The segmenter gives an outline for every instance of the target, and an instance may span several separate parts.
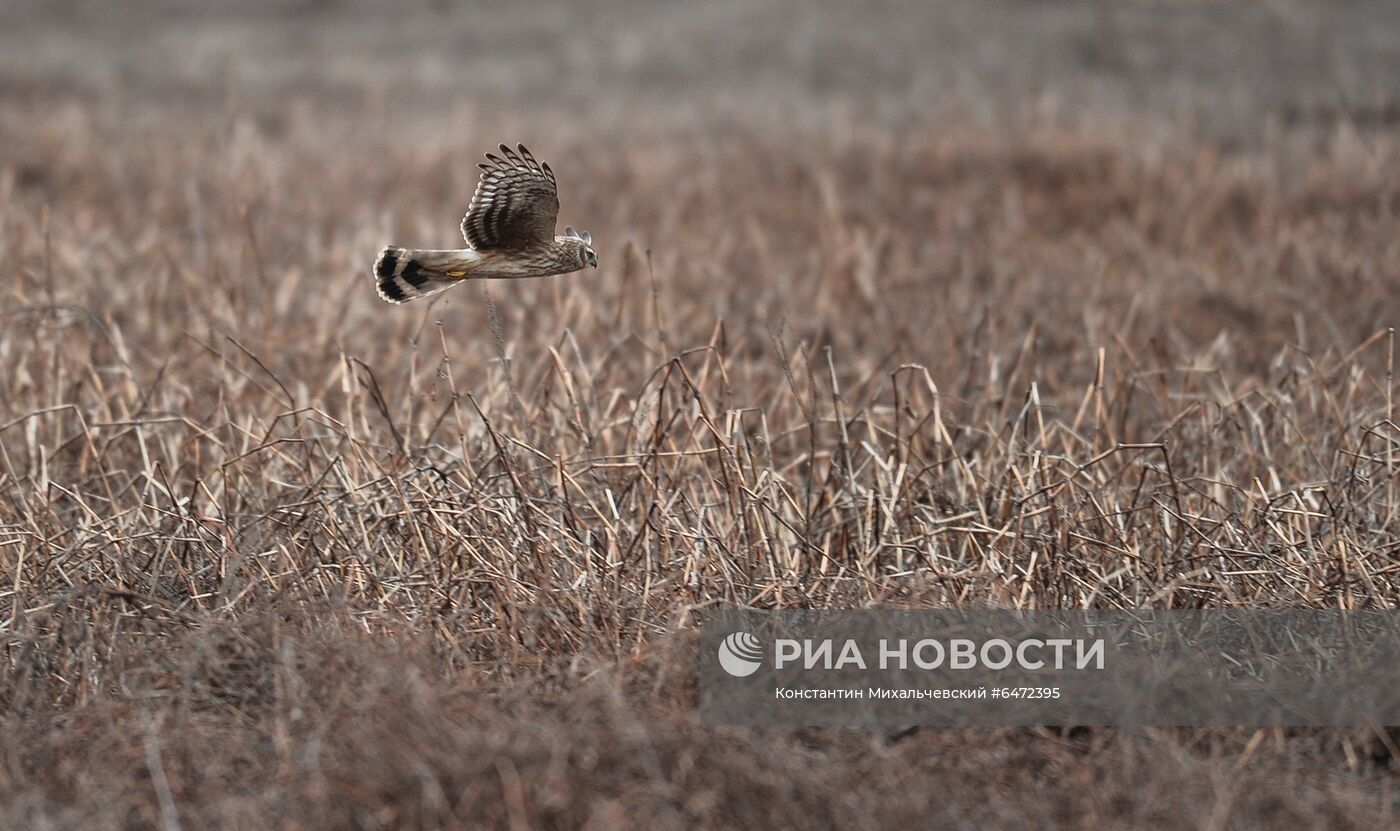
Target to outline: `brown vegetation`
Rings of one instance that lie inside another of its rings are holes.
[[[0,825],[256,827],[881,825],[916,817],[956,824],[1359,825],[1394,806],[1392,740],[1366,731],[960,731],[708,730],[697,726],[689,625],[708,606],[1388,606],[1397,602],[1397,442],[1391,374],[1400,269],[1398,146],[1340,132],[1322,147],[1282,142],[1250,155],[1028,122],[1008,131],[820,131],[780,143],[760,133],[707,142],[642,137],[627,145],[589,145],[579,132],[503,137],[461,120],[441,138],[409,146],[384,129],[302,108],[133,126],[84,106],[43,110],[16,105],[0,111],[0,240],[5,278],[0,334]],[[366,268],[385,239],[447,245],[474,173],[462,151],[523,138],[560,171],[565,221],[594,232],[604,267],[573,278],[463,286],[434,306],[389,307],[377,300]]]

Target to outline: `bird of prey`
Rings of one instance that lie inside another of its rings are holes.
[[[434,294],[468,279],[517,278],[563,274],[598,265],[590,234],[566,227],[563,236],[554,233],[559,206],[555,176],[549,165],[538,161],[523,144],[514,150],[501,143],[499,155],[487,153],[480,180],[460,227],[469,248],[452,250],[422,250],[392,246],[382,249],[373,267],[379,295],[388,302],[399,304]]]

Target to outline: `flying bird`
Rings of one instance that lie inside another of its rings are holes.
[[[499,155],[487,153],[480,180],[460,227],[469,248],[450,250],[423,250],[392,246],[382,249],[373,267],[380,297],[391,303],[400,304],[434,294],[468,279],[524,278],[563,274],[598,265],[590,234],[566,226],[563,236],[555,233],[559,205],[555,175],[548,164],[539,162],[523,144],[514,150],[501,143]]]

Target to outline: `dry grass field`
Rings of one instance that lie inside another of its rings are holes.
[[[1379,106],[1289,127],[1288,110],[1238,141],[1153,117],[959,112],[899,121],[816,107],[781,131],[759,116],[643,115],[652,99],[618,93],[592,113],[567,95],[528,113],[487,101],[398,108],[379,91],[317,95],[239,88],[224,93],[85,87],[83,77],[50,78],[32,39],[30,59],[3,64],[0,122],[0,826],[17,828],[880,827],[915,822],[957,827],[1374,827],[1399,808],[1400,732],[1353,730],[1057,729],[950,730],[706,729],[697,723],[692,622],[705,608],[1287,606],[1376,609],[1400,601],[1400,450],[1392,328],[1400,319],[1400,149]],[[387,306],[376,297],[367,267],[382,243],[452,246],[480,153],[500,141],[524,141],[559,171],[563,221],[593,232],[603,267],[567,278],[460,286],[433,305]]]

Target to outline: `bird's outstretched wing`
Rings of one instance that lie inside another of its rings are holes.
[[[538,162],[524,145],[518,145],[518,152],[501,143],[501,157],[487,152],[488,163],[479,164],[483,172],[473,198],[461,224],[461,229],[468,245],[477,250],[502,249],[521,250],[553,242],[559,205],[555,177],[548,164]]]

